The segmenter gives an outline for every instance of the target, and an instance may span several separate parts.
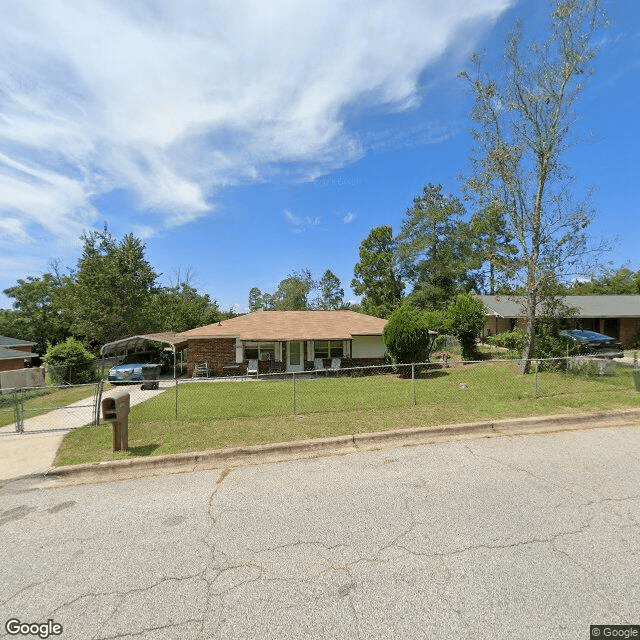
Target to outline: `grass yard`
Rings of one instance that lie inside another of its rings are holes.
[[[173,389],[132,408],[129,421],[129,451],[116,453],[112,452],[112,432],[110,423],[75,430],[66,436],[55,460],[58,465],[240,446],[434,425],[528,416],[586,412],[640,406],[640,393],[635,392],[629,368],[620,366],[617,375],[586,378],[550,372],[517,376],[514,363],[494,362],[436,370],[415,382],[417,405],[413,406],[413,385],[411,380],[388,375],[353,378],[321,378],[296,380],[296,415],[293,414],[293,388],[290,380],[247,382],[183,383],[178,386],[178,420],[175,419],[175,393]]]
[[[86,398],[92,399],[95,393],[95,385],[74,386],[66,388],[50,388],[46,387],[34,389],[25,392],[28,399],[24,401],[25,419],[59,408]],[[15,394],[0,395],[0,427],[13,423],[14,419]]]

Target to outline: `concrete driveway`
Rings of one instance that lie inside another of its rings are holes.
[[[640,620],[640,427],[624,427],[429,445],[311,460],[49,489],[33,480],[8,483],[0,490],[0,565],[4,568],[0,624],[12,617],[25,621],[53,621],[62,625],[65,640],[123,638],[151,640],[240,639],[419,639],[536,640],[543,639],[586,640],[590,624],[638,624]]]

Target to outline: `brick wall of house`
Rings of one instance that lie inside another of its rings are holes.
[[[15,358],[17,359],[12,359],[0,360],[0,371],[8,371],[20,369],[24,369],[24,359],[20,358]]]
[[[30,346],[32,345],[17,345],[13,346],[13,345],[9,348],[16,350],[28,352],[31,352],[32,347]]]
[[[494,316],[489,318],[486,324],[484,329],[483,336],[496,335],[503,332],[510,330],[510,319]]]
[[[620,321],[620,341],[625,349],[640,347],[640,318],[622,318]]]
[[[212,375],[222,376],[230,373],[222,368],[235,362],[235,338],[205,338],[203,339],[189,339],[187,349],[187,375],[192,377],[194,369],[196,363],[201,363],[206,362],[210,365]]]

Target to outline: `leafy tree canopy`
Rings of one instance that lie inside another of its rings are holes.
[[[315,301],[315,308],[325,310],[336,310],[344,307],[344,290],[341,285],[341,281],[331,270],[327,269],[317,284],[317,288],[321,294]]]
[[[610,271],[599,277],[592,278],[591,280],[582,282],[574,282],[571,286],[567,288],[567,293],[573,295],[636,295],[640,294],[640,270],[636,272],[624,267],[614,271]]]
[[[13,300],[13,309],[3,311],[0,323],[0,334],[35,342],[37,352],[44,354],[49,344],[60,342],[68,336],[71,322],[71,317],[63,303],[62,294],[67,280],[54,269],[54,273],[46,273],[39,277],[30,277],[18,280],[16,285],[4,290],[4,294]]]
[[[84,247],[73,276],[73,282],[67,291],[67,302],[72,314],[72,332],[90,344],[98,345],[132,335],[145,333],[149,326],[148,312],[153,294],[157,291],[156,280],[158,276],[145,258],[145,245],[132,234],[128,234],[118,243],[105,226],[102,231],[92,231],[82,235]]]
[[[401,279],[397,263],[396,246],[390,226],[384,225],[373,229],[361,244],[359,250],[359,260],[354,269],[354,277],[350,284],[355,294],[363,296],[360,306],[361,311],[366,314],[384,318],[388,317],[401,302],[405,285]]]
[[[481,257],[472,251],[472,231],[470,223],[465,220],[466,212],[461,201],[453,196],[443,194],[441,185],[428,184],[421,195],[415,198],[412,207],[406,211],[402,228],[397,238],[397,249],[403,276],[414,285],[410,298],[416,306],[426,309],[444,309],[460,291],[479,290]]]

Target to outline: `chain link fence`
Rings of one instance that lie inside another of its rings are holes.
[[[631,366],[615,361],[581,357],[540,360],[533,361],[528,375],[518,375],[516,360],[496,360],[472,362],[450,361],[348,368],[330,370],[218,378],[176,379],[166,392],[137,408],[134,420],[140,421],[178,420],[204,422],[208,420],[309,414],[327,412],[337,413],[354,410],[382,410],[420,405],[432,405],[455,421],[457,415],[474,414],[490,419],[499,414],[506,403],[520,402],[524,406],[546,398],[556,398],[560,407],[575,408],[584,404],[591,411],[599,399],[619,394],[624,398],[635,394],[633,370]]]
[[[597,410],[600,399],[622,398],[627,406],[640,403],[640,370],[637,359],[632,363],[585,357],[533,360],[528,375],[518,375],[516,360],[490,360],[474,362],[452,361],[445,357],[441,361],[396,365],[382,365],[290,373],[265,374],[227,378],[173,378],[164,376],[115,387],[103,380],[91,384],[4,389],[0,395],[0,433],[64,429],[101,423],[101,398],[115,390],[129,391],[132,406],[138,405],[130,416],[131,423],[174,420],[192,422],[275,416],[300,416],[317,413],[339,413],[357,410],[384,412],[403,407],[430,406],[443,419],[453,422],[463,419],[496,419],[507,406],[517,405],[524,413],[546,399],[557,403],[560,412],[585,406],[585,411]]]
[[[3,389],[0,395],[0,434],[33,432],[68,429],[97,423],[99,418],[98,407],[104,383],[100,381],[92,384],[18,388],[10,389]]]

